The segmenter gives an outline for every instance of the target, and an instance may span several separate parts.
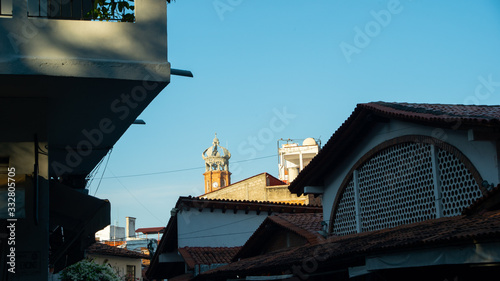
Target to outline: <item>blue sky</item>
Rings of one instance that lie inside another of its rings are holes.
[[[178,0],[168,6],[168,56],[173,68],[192,70],[194,78],[172,77],[171,82],[139,117],[148,124],[132,126],[115,145],[103,176],[106,157],[90,187],[90,194],[111,200],[113,221],[124,227],[126,216],[137,217],[137,227],[163,226],[168,222],[170,211],[179,196],[202,195],[204,164],[201,153],[210,146],[216,131],[222,145],[231,151],[230,169],[233,182],[264,172],[278,176],[277,140],[281,138],[303,139],[309,137],[320,138],[323,145],[350,114],[358,103],[377,101],[500,105],[500,1],[392,1],[320,0],[316,1]]]

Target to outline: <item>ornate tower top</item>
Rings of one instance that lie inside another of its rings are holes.
[[[213,141],[213,145],[203,151],[202,156],[205,161],[206,172],[211,171],[229,171],[229,160],[231,155],[227,149],[219,145],[219,140],[215,132],[215,137]]]
[[[209,193],[211,192],[230,185],[230,181],[229,162],[231,155],[228,150],[220,145],[216,133],[213,141],[213,145],[203,151],[202,156],[205,161],[206,170],[204,174],[205,180],[205,193]]]

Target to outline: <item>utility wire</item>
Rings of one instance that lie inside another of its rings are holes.
[[[208,235],[203,236],[189,237],[181,238],[183,237],[178,237],[179,240],[187,239],[202,238],[212,237],[221,236],[235,235],[242,234],[254,233],[254,231],[249,231],[245,232],[229,233],[220,234]]]
[[[105,157],[103,157],[96,166],[89,174],[87,177],[88,180],[86,186],[88,187],[89,193],[90,194],[91,194],[91,190],[90,187],[91,187],[93,182],[97,175],[101,166],[105,159]]]
[[[220,225],[214,227],[203,229],[198,230],[190,232],[184,233],[180,233],[179,236],[182,235],[189,235],[195,233],[202,232],[218,228],[224,227],[226,226],[235,224],[252,219],[256,219],[258,217],[251,217],[232,222],[226,224]],[[182,218],[182,214],[177,214],[178,218],[180,215]]]
[[[204,167],[192,167],[194,168],[189,168],[174,170],[165,171],[149,173],[137,174],[128,175],[124,175],[109,177],[104,177],[101,179],[107,179],[124,178],[137,177],[144,176],[148,176],[162,174],[166,174],[171,173],[188,171],[193,170],[204,169]],[[273,157],[277,156],[275,155],[270,155],[266,156],[255,158],[244,160],[236,161],[231,162],[233,163],[239,163],[257,160]]]
[[[152,212],[143,204],[142,204],[136,196],[121,182],[119,178],[115,176],[113,172],[110,169],[110,172],[114,177],[120,184],[139,204],[155,218],[164,225],[166,225],[166,223],[160,219]]]
[[[112,148],[111,148],[108,155],[108,159],[107,160],[102,174],[95,192],[94,195],[95,196],[99,188],[103,178],[105,172],[109,162],[110,157],[112,152]]]

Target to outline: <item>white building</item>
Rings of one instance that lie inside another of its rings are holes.
[[[194,266],[188,253],[210,252],[214,249],[211,257],[222,254],[221,249],[225,253],[235,253],[234,248],[242,246],[266,218],[273,213],[316,213],[321,212],[321,207],[293,204],[221,199],[206,199],[186,197],[180,197],[171,213],[171,217],[153,258],[147,274],[149,279],[171,278],[178,275],[187,273],[198,274],[201,265]],[[193,272],[188,268],[198,268],[198,272]],[[210,264],[202,265],[207,269],[211,268]],[[222,265],[214,261],[218,266]]]
[[[125,240],[126,236],[125,235],[125,229],[126,228],[113,225],[108,225],[103,229],[95,233],[96,240],[101,241],[120,241]]]
[[[279,179],[284,182],[288,184],[296,178],[300,171],[302,171],[309,163],[318,153],[320,148],[318,142],[312,138],[308,138],[303,141],[301,145],[294,140],[289,139],[285,140],[281,139],[278,143],[282,146],[278,148],[279,158]]]

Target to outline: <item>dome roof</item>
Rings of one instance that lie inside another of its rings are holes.
[[[216,134],[214,138],[212,146],[204,150],[201,157],[205,160],[206,171],[215,170],[224,170],[228,171],[229,159],[231,156],[230,152],[224,147],[220,146],[219,141]]]
[[[307,138],[304,140],[302,145],[305,146],[313,145],[317,145],[316,141],[312,138]]]
[[[212,158],[216,159],[214,158],[228,159],[232,156],[231,155],[228,150],[220,145],[219,140],[217,137],[217,134],[215,134],[215,138],[214,138],[212,146],[208,148],[202,153],[203,159]]]

